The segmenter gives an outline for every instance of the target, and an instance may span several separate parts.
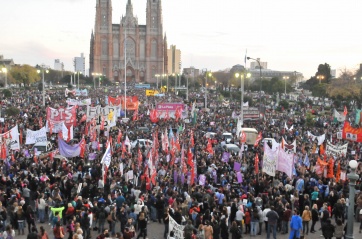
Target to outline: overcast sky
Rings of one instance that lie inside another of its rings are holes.
[[[237,64],[243,64],[246,48],[248,56],[268,62],[268,69],[297,71],[303,73],[306,79],[315,74],[320,63],[327,63],[338,72],[343,69],[356,70],[362,62],[362,32],[360,28],[362,21],[362,1],[356,0],[249,0],[163,0],[163,14],[164,30],[167,34],[168,44],[175,44],[182,53],[182,67],[194,66],[201,69],[206,68],[214,71],[232,67]],[[0,55],[13,59],[15,63],[35,65],[42,63],[54,67],[54,59],[60,59],[65,65],[65,70],[74,70],[72,59],[83,52],[86,57],[86,68],[89,69],[89,41],[94,24],[96,0],[13,0],[2,2],[0,9],[1,26],[0,31]],[[121,16],[125,14],[127,0],[112,0],[113,8],[113,23],[119,23]],[[138,18],[140,24],[145,24],[146,0],[132,0],[135,14]]]

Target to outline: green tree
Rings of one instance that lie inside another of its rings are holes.
[[[4,96],[4,97],[8,98],[12,96],[12,94],[10,90],[6,89],[5,88],[2,92]]]
[[[10,74],[14,79],[16,83],[23,83],[24,85],[28,85],[35,82],[40,80],[41,78],[41,76],[37,73],[36,68],[33,67],[28,65],[23,65],[19,66],[15,66],[11,68],[10,73]]]
[[[318,76],[322,76],[324,77],[323,81],[326,83],[329,83],[332,77],[331,74],[331,68],[329,64],[325,63],[324,64],[320,64],[318,67],[318,70],[315,75],[316,77]]]
[[[306,124],[308,127],[312,127],[314,124],[314,118],[312,114],[308,112],[306,116]]]
[[[20,111],[18,108],[14,107],[9,107],[5,110],[7,111],[5,111],[8,116],[15,116],[19,115]]]

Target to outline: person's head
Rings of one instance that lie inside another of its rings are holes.
[[[69,208],[73,207],[71,203],[68,203],[68,208]]]
[[[6,227],[6,231],[9,232],[11,232],[11,228],[12,230],[11,225],[7,225]]]
[[[60,222],[58,222],[60,221],[56,222],[56,227],[60,227]]]
[[[174,231],[171,231],[170,233],[170,237],[174,237]]]
[[[237,225],[236,221],[233,221],[232,223],[232,227],[237,227]]]
[[[336,223],[339,227],[340,226],[342,225],[342,221],[339,217],[336,221]]]
[[[309,210],[309,206],[305,206],[305,210]]]
[[[82,235],[83,233],[82,229],[80,228],[78,228],[76,232],[78,234]]]
[[[318,208],[317,204],[313,204],[312,209],[318,209]]]
[[[109,234],[109,233],[108,229],[104,229],[103,231],[103,235],[108,236]]]

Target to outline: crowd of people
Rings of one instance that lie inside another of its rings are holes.
[[[222,160],[223,153],[230,151],[224,146],[227,139],[223,137],[223,132],[230,132],[233,136],[229,143],[234,143],[241,147],[240,138],[236,134],[238,121],[233,112],[237,114],[239,102],[230,102],[229,106],[221,108],[217,94],[209,95],[209,102],[220,107],[194,109],[195,101],[203,101],[203,94],[191,91],[188,102],[171,92],[159,97],[146,97],[143,89],[136,89],[130,85],[126,95],[137,96],[140,103],[137,111],[128,112],[129,122],[122,121],[123,109],[114,127],[95,130],[96,138],[87,131],[87,121],[80,120],[87,111],[86,106],[77,106],[77,124],[74,128],[74,140],[67,143],[75,145],[84,138],[86,145],[84,157],[65,158],[53,155],[35,157],[30,145],[21,144],[21,150],[13,151],[8,148],[6,157],[1,161],[0,202],[0,219],[3,239],[11,239],[18,235],[28,234],[28,239],[37,238],[102,239],[108,237],[128,239],[135,238],[154,238],[148,231],[148,226],[154,223],[164,224],[163,238],[176,238],[176,231],[170,230],[169,223],[171,219],[184,226],[183,237],[187,239],[239,239],[247,234],[253,236],[265,234],[267,239],[277,238],[277,234],[289,234],[291,239],[317,232],[327,238],[342,238],[345,232],[348,204],[348,179],[337,177],[337,164],[343,172],[349,173],[348,162],[352,159],[360,160],[361,143],[338,139],[337,135],[343,122],[334,124],[332,115],[319,116],[326,124],[307,124],[307,114],[312,106],[295,104],[282,111],[271,110],[255,121],[245,121],[243,127],[255,128],[265,138],[274,138],[276,142],[296,142],[294,172],[292,177],[277,171],[274,177],[265,174],[262,169],[264,144],[262,140],[254,146],[250,145],[241,153],[230,152],[228,160]],[[88,96],[64,95],[64,89],[48,91],[46,97],[46,107],[42,107],[42,96],[40,91],[11,90],[14,96],[2,99],[3,109],[12,106],[20,109],[20,115],[5,116],[0,130],[3,135],[11,128],[18,124],[21,142],[25,142],[27,129],[38,130],[47,124],[46,108],[67,107],[66,98],[90,98],[92,106],[106,106],[106,96],[122,95],[118,87],[89,90]],[[347,154],[333,156],[334,172],[332,177],[316,172],[319,157],[324,159],[323,150],[315,150],[320,146],[309,133],[318,136],[323,135],[337,146],[348,142]],[[181,119],[170,118],[151,121],[149,112],[159,103],[186,103]],[[356,197],[355,219],[361,222],[359,233],[362,229],[362,186],[361,179],[362,167],[360,163],[356,171],[359,176],[356,187]],[[102,161],[109,145],[111,149],[111,161],[106,170]],[[54,149],[58,148],[59,134],[47,132]],[[128,139],[132,142],[138,139],[150,139],[154,144],[134,145],[126,143]],[[206,137],[206,132],[215,132],[212,140]],[[52,231],[45,231],[46,224],[50,224]],[[164,137],[169,137],[169,143],[165,146]],[[240,170],[235,170],[235,163],[240,164]],[[306,154],[310,162],[305,162]],[[260,159],[256,164],[255,156]]]

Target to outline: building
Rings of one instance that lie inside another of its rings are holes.
[[[83,54],[82,52],[80,57],[75,57],[74,60],[74,66],[75,72],[79,72],[84,75],[85,75],[86,71],[85,73],[85,61],[84,52]]]
[[[54,64],[54,70],[60,71],[64,71],[64,65],[62,61],[61,63],[59,59],[55,59]]]
[[[258,60],[260,63],[260,65],[262,69],[268,69],[267,64],[267,62],[261,62],[259,57],[258,59],[257,57],[257,61],[254,61],[250,63],[250,69],[259,69],[259,65]]]
[[[112,22],[112,4],[111,0],[96,0],[96,14],[94,31],[91,35],[90,46],[90,74],[95,73],[100,73],[104,75],[112,81],[124,81],[125,77],[129,82],[156,82],[156,74],[164,74],[167,69],[167,41],[163,34],[163,30],[162,7],[161,0],[147,0],[146,11],[146,25],[138,25],[138,18],[133,15],[133,8],[132,1],[128,0],[126,8],[126,15],[121,17],[121,22],[114,24]]]
[[[3,55],[0,55],[0,68],[3,67],[5,67],[9,69],[13,66],[15,65],[13,59],[5,59]]]
[[[276,78],[283,79],[283,77],[290,77],[287,79],[295,79],[296,84],[297,83],[301,82],[304,78],[303,74],[299,72],[295,71],[280,71],[276,70],[264,69],[262,67],[261,71],[258,69],[251,69],[251,68],[247,71],[250,73],[251,73],[250,81],[252,82],[255,80],[259,80],[260,78],[260,73],[263,80],[269,80],[273,78]]]
[[[195,68],[196,67],[192,66],[188,68],[183,68],[183,74],[190,77],[195,78],[197,78],[200,74],[200,70]]]
[[[180,74],[181,72],[181,51],[178,49],[177,49],[175,45],[170,45],[170,47],[171,48],[167,49],[167,73],[170,74]]]

